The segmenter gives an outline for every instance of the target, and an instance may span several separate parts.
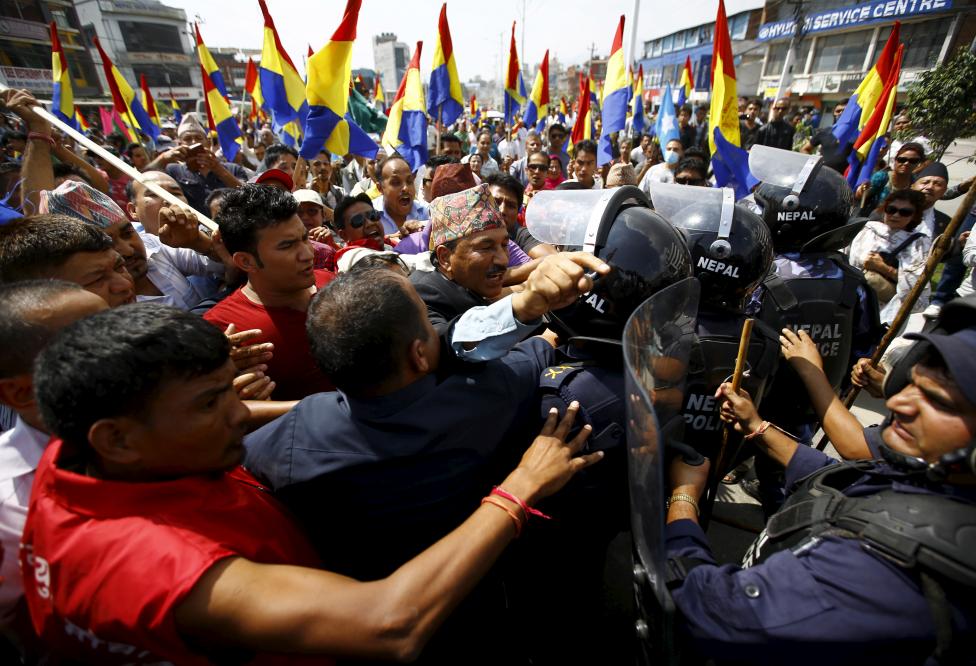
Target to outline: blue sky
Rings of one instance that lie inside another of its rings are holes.
[[[522,61],[534,64],[540,61],[546,48],[565,65],[586,61],[593,43],[598,54],[607,55],[620,14],[627,16],[626,51],[630,43],[630,25],[635,0],[525,0],[525,54],[521,53],[521,29],[522,0],[503,0],[478,4],[457,0],[448,3],[448,15],[460,77],[465,80],[479,74],[486,79],[496,78],[505,61],[498,58],[501,49],[507,52],[512,20],[517,20],[516,39]],[[428,73],[435,43],[437,19],[442,0],[363,0],[352,67],[373,67],[372,35],[392,31],[412,50],[417,40],[423,40],[421,72]],[[261,49],[262,21],[257,0],[162,0],[166,4],[184,8],[191,22],[199,14],[203,37],[209,47],[230,46]],[[300,70],[308,42],[316,49],[325,44],[341,19],[346,0],[266,0],[284,45]],[[646,40],[690,26],[714,20],[718,0],[641,0],[637,48]],[[763,5],[759,0],[726,0],[728,14]]]

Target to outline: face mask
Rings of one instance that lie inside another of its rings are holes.
[[[679,155],[674,151],[670,150],[666,150],[665,155],[665,162],[670,165],[675,165],[679,160]]]

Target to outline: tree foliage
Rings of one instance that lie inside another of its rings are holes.
[[[923,73],[908,87],[906,109],[912,121],[913,133],[924,135],[931,143],[934,159],[939,160],[954,140],[976,135],[976,53],[962,48],[955,56],[933,69]]]

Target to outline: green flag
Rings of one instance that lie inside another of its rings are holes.
[[[350,90],[348,111],[352,116],[357,125],[363,129],[366,133],[376,133],[382,135],[385,130],[388,118],[382,113],[371,106],[358,90],[353,87]]]

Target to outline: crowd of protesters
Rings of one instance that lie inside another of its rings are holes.
[[[44,664],[63,656],[89,663],[271,663],[278,654],[379,661],[425,658],[430,663],[549,663],[551,642],[526,634],[545,605],[533,595],[556,584],[572,590],[571,567],[553,567],[563,579],[518,570],[532,560],[531,539],[548,537],[537,506],[605,456],[585,445],[592,429],[575,423],[579,406],[538,419],[539,377],[556,362],[544,316],[585,296],[610,268],[603,260],[536,239],[525,226],[526,211],[540,192],[638,187],[650,195],[655,183],[711,187],[706,106],[679,109],[680,137],[661,147],[653,135],[619,136],[611,163],[599,166],[596,141],[569,142],[569,128],[552,117],[543,130],[462,123],[431,133],[431,159],[416,172],[393,150],[368,158],[321,153],[307,161],[265,126],[251,127],[234,162],[223,160],[215,136],[193,112],[164,125],[160,140],[133,142],[95,131],[91,137],[141,173],[140,181],[61,134],[31,109],[37,104],[26,90],[0,93],[9,128],[2,139],[0,247],[0,421],[2,576],[0,602],[4,658]],[[907,116],[900,116],[885,165],[855,193],[866,223],[845,252],[876,293],[882,323],[890,323],[919,278],[934,240],[949,222],[935,204],[966,192],[970,180],[950,188],[947,167],[929,158],[924,137],[912,137]],[[740,100],[742,143],[821,154],[827,167],[839,168],[836,142],[811,109],[791,111],[788,100],[775,100],[764,123],[760,101]],[[921,400],[942,403],[957,437],[933,456],[976,432],[973,395],[954,365],[962,352],[949,345],[926,360],[916,385],[935,382]],[[931,296],[928,288],[914,308],[936,318],[942,305],[973,292],[976,244],[968,242],[972,213]],[[745,434],[767,431],[749,397],[722,385],[723,418]],[[813,460],[770,430],[763,451],[795,476],[825,463]],[[874,446],[820,413],[833,427],[843,458],[875,457]],[[820,358],[804,333],[782,338],[783,355],[799,368]],[[676,497],[701,495],[704,478],[686,470],[673,479]],[[667,513],[667,523],[698,521],[679,500]],[[873,387],[876,369],[858,366],[857,382]],[[690,630],[706,632],[714,619],[701,615]],[[584,617],[558,639],[589,630]],[[177,207],[160,198],[158,186],[184,203]],[[812,402],[820,377],[809,371]],[[201,224],[197,214],[213,219],[216,231]],[[531,537],[508,549],[525,529]]]

